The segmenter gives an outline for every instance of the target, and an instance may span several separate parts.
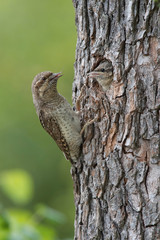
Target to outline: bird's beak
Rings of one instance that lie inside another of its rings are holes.
[[[55,79],[58,80],[58,78],[62,76],[61,72],[57,73],[52,73],[49,78],[49,82],[52,83]]]
[[[101,75],[101,73],[99,72],[91,72],[86,75],[89,77],[96,78],[96,77]]]
[[[59,73],[53,73],[49,76],[48,80],[50,84],[50,85],[56,80],[57,81],[59,77],[63,76],[62,75],[60,71]]]
[[[62,75],[60,71],[58,74],[57,72],[55,76],[54,74],[54,78],[57,78],[58,76],[58,78],[62,76],[63,76],[63,73]]]

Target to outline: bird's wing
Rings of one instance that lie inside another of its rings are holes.
[[[43,127],[55,141],[60,149],[62,150],[68,160],[71,160],[70,151],[67,143],[64,136],[63,135],[60,129],[58,122],[55,118],[47,116],[45,116],[45,114],[43,110],[42,109],[39,113],[39,119]]]

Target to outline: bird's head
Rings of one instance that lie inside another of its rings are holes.
[[[113,67],[111,62],[109,61],[105,61],[101,63],[91,72],[87,74],[89,75],[86,75],[91,78],[95,78],[102,87],[104,90],[108,89],[108,88],[110,85],[113,79]]]
[[[62,76],[61,72],[59,73],[53,73],[49,71],[44,71],[46,72],[42,72],[36,75],[32,83],[32,93],[34,102],[38,100],[41,101],[46,101],[50,99],[56,91],[57,94],[57,90],[56,87],[58,78]]]

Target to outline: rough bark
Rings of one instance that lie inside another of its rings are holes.
[[[100,239],[150,240],[160,239],[160,11],[152,0],[73,0],[76,13],[76,21],[78,38],[76,50],[75,79],[73,86],[73,98],[75,103],[81,91],[80,103],[82,122],[83,124],[98,114],[99,119],[87,128],[84,135],[81,162],[79,166],[72,168],[72,175],[74,182],[74,191],[76,212],[75,221],[75,240],[82,240]],[[91,71],[104,59],[111,60],[114,70],[114,79],[110,89],[105,93],[95,80],[87,79],[86,74]]]

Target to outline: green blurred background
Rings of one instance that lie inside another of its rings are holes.
[[[70,174],[70,163],[66,161],[63,155],[50,137],[42,128],[36,115],[32,101],[31,90],[31,83],[35,75],[40,72],[48,70],[55,72],[62,71],[64,75],[59,81],[58,88],[71,104],[72,85],[74,74],[73,66],[75,57],[76,39],[76,32],[74,20],[74,9],[71,0],[6,0],[0,2],[0,75],[1,81],[0,94],[1,98],[0,103],[1,114],[0,115],[0,200],[2,211],[14,217],[12,213],[18,209],[34,214],[35,206],[40,203],[52,208],[64,214],[66,220],[52,226],[56,232],[57,239],[72,239],[73,235],[74,215],[73,186],[72,180]],[[46,238],[42,237],[32,239],[56,239],[52,237]],[[2,239],[15,239],[6,235]],[[31,239],[33,238],[21,238],[16,239]],[[0,231],[2,231],[2,225]]]

